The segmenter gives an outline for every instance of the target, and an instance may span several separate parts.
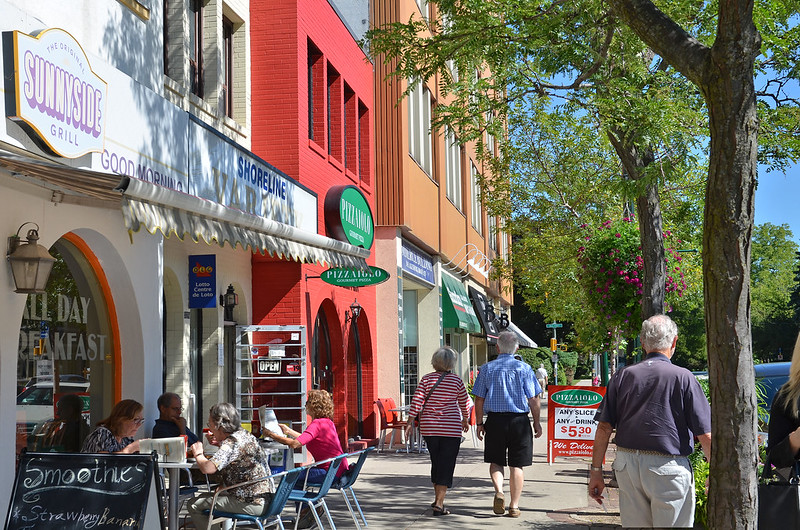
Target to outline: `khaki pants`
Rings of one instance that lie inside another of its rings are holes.
[[[245,502],[232,495],[223,495],[218,497],[215,507],[216,510],[232,513],[239,513],[251,515],[261,515],[270,501],[269,497],[265,499],[265,504],[261,505],[250,502]],[[200,494],[188,503],[188,510],[193,522],[198,530],[206,530],[210,516],[202,512],[211,508],[214,492]],[[210,527],[214,530],[221,530],[222,526],[218,523]],[[226,521],[226,529],[231,521]]]
[[[695,494],[693,472],[687,457],[673,457],[618,450],[612,467],[615,473],[619,488],[620,510],[622,526],[626,528],[693,528],[695,505]]]

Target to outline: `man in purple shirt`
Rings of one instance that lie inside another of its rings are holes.
[[[695,497],[692,469],[687,457],[693,452],[695,436],[699,439],[706,457],[710,460],[711,440],[711,417],[709,404],[695,377],[686,369],[672,365],[670,360],[675,350],[678,332],[676,324],[666,315],[655,315],[643,322],[640,339],[647,356],[642,362],[622,369],[614,375],[595,417],[599,423],[596,430],[588,488],[590,496],[602,504],[604,486],[602,464],[612,432],[616,428],[617,457],[612,465],[619,487],[621,523],[623,527],[692,527],[694,522]]]

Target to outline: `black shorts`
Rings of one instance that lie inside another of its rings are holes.
[[[484,461],[502,466],[521,467],[530,466],[532,462],[533,442],[533,433],[528,413],[499,413],[489,412],[485,421]]]

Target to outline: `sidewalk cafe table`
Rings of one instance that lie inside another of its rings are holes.
[[[422,439],[418,425],[414,425],[411,436],[406,438],[406,444],[405,453],[415,450],[420,453],[424,452],[425,450],[422,446]],[[408,420],[407,414],[410,409],[410,405],[405,405],[393,409],[389,409],[389,411],[401,414]],[[398,450],[397,452],[402,452],[402,450]]]
[[[196,462],[193,458],[188,461],[182,462],[158,462],[159,468],[167,470],[168,476],[167,505],[168,513],[167,530],[178,530],[179,491],[180,483],[180,469],[186,469],[197,468]]]

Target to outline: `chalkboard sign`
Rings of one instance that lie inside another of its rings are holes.
[[[162,529],[164,519],[160,515],[160,482],[153,480],[157,473],[154,455],[142,455],[51,453],[23,453],[20,458],[5,526],[6,530],[50,529],[71,530],[98,528],[128,530],[153,530],[160,520]],[[148,503],[153,504],[146,524],[145,519]],[[156,488],[150,487],[155,482]]]

